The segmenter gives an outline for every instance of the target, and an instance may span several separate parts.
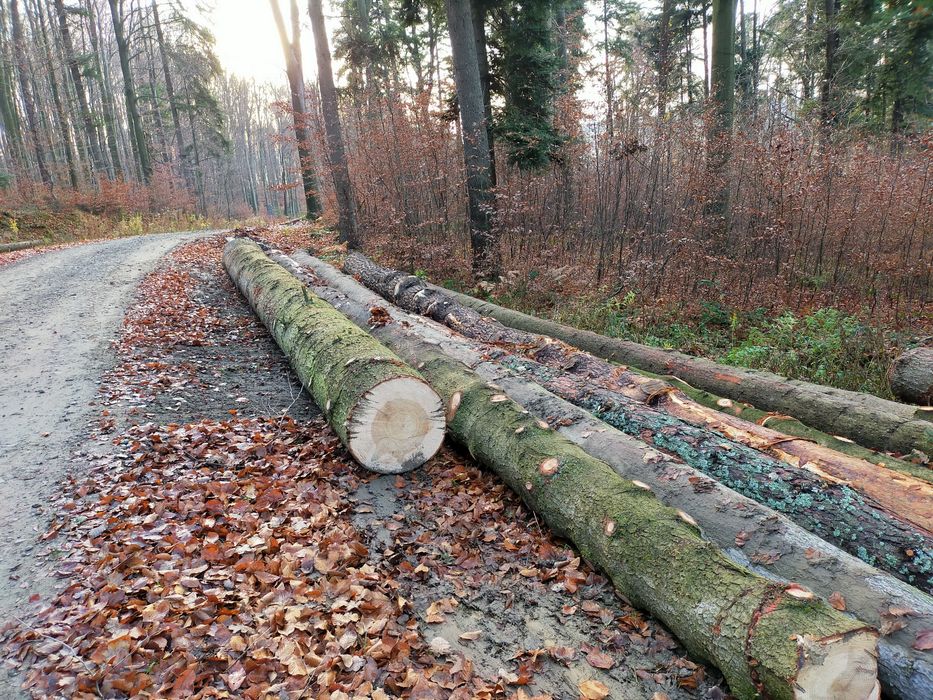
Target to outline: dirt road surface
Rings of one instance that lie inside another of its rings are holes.
[[[87,244],[36,256],[0,268],[0,621],[20,613],[31,594],[46,595],[53,585],[46,566],[34,557],[38,536],[48,524],[47,504],[66,470],[72,450],[82,441],[100,377],[114,361],[110,345],[119,330],[124,311],[141,279],[176,245],[207,234],[197,232],[152,235]]]

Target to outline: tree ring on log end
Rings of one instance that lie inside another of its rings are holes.
[[[361,397],[352,410],[347,425],[347,446],[354,458],[366,468],[379,473],[403,473],[419,467],[437,452],[443,441],[446,425],[442,400],[430,386],[418,378],[402,376],[386,380],[376,385]]]
[[[876,653],[877,636],[872,630],[860,630],[850,633],[820,640],[804,639],[798,641],[799,668],[795,682],[795,698],[802,700],[827,700],[835,698],[847,698],[863,700],[878,700],[880,691],[876,678]]]

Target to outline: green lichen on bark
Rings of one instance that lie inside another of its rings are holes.
[[[892,469],[916,478],[933,483],[933,469],[866,448],[847,440],[842,440],[837,437],[809,427],[793,417],[780,415],[765,411],[743,402],[734,402],[704,390],[698,389],[671,375],[662,375],[629,367],[632,371],[647,377],[664,381],[676,387],[699,404],[773,429],[786,434],[802,438],[844,454]]]
[[[429,356],[420,367],[423,374],[448,403],[459,394],[459,407],[448,423],[449,433],[466,447],[474,457],[501,477],[555,532],[574,543],[586,559],[603,570],[623,594],[664,621],[690,651],[713,662],[724,672],[732,692],[739,698],[758,697],[759,683],[770,698],[793,698],[798,654],[796,635],[808,635],[818,639],[862,629],[862,623],[845,616],[816,599],[803,615],[799,602],[785,595],[783,585],[770,582],[735,564],[708,541],[674,509],[664,506],[652,493],[623,478],[607,465],[546,427],[458,363],[440,356]]]
[[[348,426],[355,408],[366,394],[381,382],[400,377],[422,378],[391,351],[312,292],[282,267],[269,259],[257,244],[247,239],[233,239],[224,247],[224,264],[230,275],[285,354],[294,370],[345,445],[348,440]]]
[[[683,459],[686,463],[736,491],[785,515],[804,528],[868,563],[889,572],[927,592],[933,589],[933,538],[870,503],[857,491],[843,484],[829,482],[804,470],[793,468],[754,449],[723,438],[712,439],[709,432],[682,422],[644,404],[519,356],[508,356],[500,360],[505,367],[590,412],[597,418],[625,433],[646,441]]]

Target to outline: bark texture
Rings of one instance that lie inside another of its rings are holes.
[[[876,664],[861,636],[869,632],[861,623],[843,615],[795,585],[770,581],[736,564],[700,535],[690,516],[663,505],[649,489],[620,477],[609,465],[593,457],[537,419],[461,363],[440,352],[436,343],[421,339],[414,329],[393,322],[371,330],[417,367],[448,404],[448,431],[480,462],[501,477],[558,534],[574,543],[587,559],[607,573],[621,593],[662,620],[692,652],[711,661],[723,671],[736,697],[797,698],[796,683],[806,683],[807,672],[798,669],[828,658],[818,652],[831,638],[849,646],[855,657],[850,662],[867,665],[842,692],[852,697],[868,698],[874,686],[873,671],[863,672]],[[369,313],[358,303],[348,316],[364,328],[369,326]],[[829,665],[817,669],[821,684],[830,682]],[[815,653],[804,654],[807,637],[812,638]],[[334,298],[335,307],[345,312],[350,308]]]
[[[906,351],[896,358],[890,372],[890,383],[892,391],[900,400],[925,406],[933,406],[933,346],[921,346]]]
[[[663,381],[679,389],[696,402],[705,406],[778,431],[782,433],[804,439],[841,453],[895,470],[933,484],[933,470],[928,466],[893,457],[885,453],[868,449],[846,438],[837,437],[810,427],[793,417],[772,412],[763,411],[748,403],[732,400],[694,387],[672,375],[660,375],[642,370],[634,370],[640,374]]]
[[[899,619],[904,625],[879,641],[879,663],[886,694],[899,698],[924,698],[933,683],[933,660],[928,653],[912,649],[917,634],[933,622],[933,599],[918,590],[842,552],[769,509],[738,494],[674,458],[660,454],[642,442],[615,430],[586,412],[510,372],[500,364],[488,360],[488,348],[423,317],[410,314],[390,304],[386,309],[393,322],[370,328],[370,309],[382,303],[378,296],[328,264],[300,252],[294,257],[308,273],[300,275],[314,290],[352,320],[404,356],[414,358],[423,349],[439,352],[474,369],[480,377],[497,385],[539,420],[547,420],[557,431],[609,465],[623,477],[644,482],[666,504],[690,513],[698,522],[704,535],[735,561],[775,580],[800,582],[825,597],[844,590],[847,611],[878,627],[891,619],[888,610],[909,609],[917,614]]]
[[[668,433],[683,435],[683,423],[699,427],[776,458],[795,468],[812,472],[828,482],[843,482],[869,497],[884,509],[926,532],[933,530],[933,484],[830,450],[806,440],[798,439],[700,405],[675,388],[657,380],[653,380],[535,333],[515,330],[481,316],[471,308],[463,306],[441,291],[427,286],[420,278],[379,266],[355,252],[346,258],[345,269],[358,276],[369,287],[408,310],[427,315],[470,337],[521,353],[545,365],[585,378],[590,386],[600,385],[618,395],[658,408],[679,420],[668,427]],[[933,569],[923,557],[920,569],[901,575],[915,576]]]
[[[224,249],[224,265],[231,277],[275,339],[293,368],[340,438],[357,460],[373,471],[392,473],[414,469],[435,454],[443,438],[444,422],[441,401],[433,391],[428,391],[429,400],[421,402],[426,422],[419,446],[396,453],[374,452],[369,449],[372,439],[371,405],[390,382],[406,379],[428,390],[422,378],[393,353],[368,334],[361,331],[327,303],[310,292],[281,266],[270,260],[255,242],[243,238],[230,240]],[[408,425],[393,425],[388,425],[398,434],[408,434],[413,428]],[[400,405],[387,404],[388,413],[398,413]],[[409,396],[401,399],[415,401]]]
[[[559,339],[599,357],[656,373],[674,375],[696,387],[733,400],[751,403],[760,409],[793,416],[805,424],[835,435],[841,435],[867,447],[909,454],[915,449],[933,457],[933,413],[866,394],[837,389],[782,377],[768,372],[724,365],[675,351],[660,349],[581,330],[505,308],[458,293],[444,291],[455,300],[510,327]]]
[[[333,76],[330,52],[321,0],[309,0],[308,9],[311,20],[315,44],[316,58],[322,110],[327,141],[329,159],[333,178],[338,209],[338,228],[341,242],[346,242],[352,248],[358,247],[360,243],[357,233],[356,212],[356,205],[352,189],[339,113],[337,94]]]
[[[40,240],[31,240],[25,241],[0,244],[0,253],[3,253],[21,250],[31,248],[39,245],[43,242]]]
[[[478,0],[447,0],[446,4],[453,65],[459,107],[466,179],[471,242],[474,274],[483,277],[492,277],[498,274],[500,264],[498,242],[492,230],[492,210],[494,203],[492,192],[492,169],[479,63],[474,31],[473,3]]]

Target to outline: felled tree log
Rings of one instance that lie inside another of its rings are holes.
[[[517,356],[507,356],[498,360],[518,376],[529,379],[615,428],[678,456],[691,466],[734,490],[783,514],[807,530],[868,563],[889,572],[928,593],[933,591],[933,535],[900,519],[897,513],[887,511],[845,484],[787,464],[739,443],[727,443],[715,433],[673,420],[667,413],[628,398],[575,375]]]
[[[926,406],[933,406],[933,346],[921,346],[907,350],[896,358],[891,368],[889,378],[892,391],[897,398],[903,401]]]
[[[779,432],[808,440],[833,450],[871,463],[880,465],[922,480],[933,483],[933,470],[928,466],[914,463],[863,447],[846,438],[830,435],[806,425],[793,417],[760,410],[750,404],[721,397],[701,389],[697,389],[680,379],[671,375],[659,375],[642,370],[634,370],[640,374],[663,381],[679,389],[696,402],[705,406],[775,430]]]
[[[560,536],[572,541],[589,562],[601,568],[625,596],[663,621],[691,652],[714,663],[724,674],[734,695],[741,698],[841,697],[868,698],[876,695],[875,634],[863,623],[839,613],[810,592],[796,585],[771,581],[737,565],[702,537],[690,516],[662,504],[649,489],[620,477],[611,467],[587,454],[464,366],[398,323],[374,326],[380,338],[417,366],[448,405],[448,431],[481,463],[501,477]],[[354,320],[364,325],[371,324],[372,308],[356,307]]]
[[[404,309],[428,316],[469,337],[525,353],[529,357],[548,366],[581,376],[623,395],[659,408],[684,422],[712,430],[748,447],[765,452],[790,465],[811,471],[829,480],[843,481],[893,513],[926,531],[933,529],[933,484],[830,450],[807,440],[802,440],[703,406],[670,385],[641,376],[633,372],[534,333],[512,329],[480,315],[439,290],[427,286],[419,278],[379,266],[358,253],[351,253],[346,260],[344,270],[359,277],[364,284]],[[668,430],[677,431],[677,425],[671,425]]]
[[[378,473],[399,473],[418,467],[435,454],[442,443],[445,431],[444,413],[440,398],[427,382],[393,353],[315,295],[279,265],[269,259],[256,243],[243,237],[229,240],[224,250],[223,262],[230,276],[273,336],[298,376],[354,458],[365,467]]]
[[[40,240],[28,240],[30,241],[25,241],[0,244],[0,253],[6,253],[31,248],[39,245],[43,242]]]
[[[480,377],[503,387],[503,391],[523,405],[536,419],[549,421],[562,434],[589,453],[611,465],[616,472],[653,490],[665,504],[692,514],[705,536],[736,562],[748,566],[774,580],[800,582],[825,597],[844,590],[846,610],[876,627],[893,626],[893,630],[879,641],[879,665],[885,692],[892,697],[915,700],[926,697],[933,682],[933,659],[929,653],[912,648],[918,634],[933,625],[933,599],[918,590],[866,564],[800,528],[785,517],[741,495],[683,464],[612,428],[534,384],[514,376],[500,364],[488,360],[487,346],[459,335],[423,317],[400,310],[328,264],[301,252],[294,255],[295,261],[285,258],[284,263],[345,315],[404,356],[414,359],[418,352],[436,351],[473,368]],[[379,309],[379,325],[372,325],[373,309]],[[895,615],[892,611],[911,610],[911,615]]]
[[[933,412],[862,393],[843,390],[786,378],[769,372],[725,365],[675,351],[660,349],[581,330],[512,310],[459,293],[445,291],[456,301],[513,328],[556,338],[604,359],[660,374],[674,375],[696,387],[733,400],[746,402],[764,410],[793,416],[805,424],[834,435],[842,435],[868,448],[909,454],[915,449],[933,458]]]

